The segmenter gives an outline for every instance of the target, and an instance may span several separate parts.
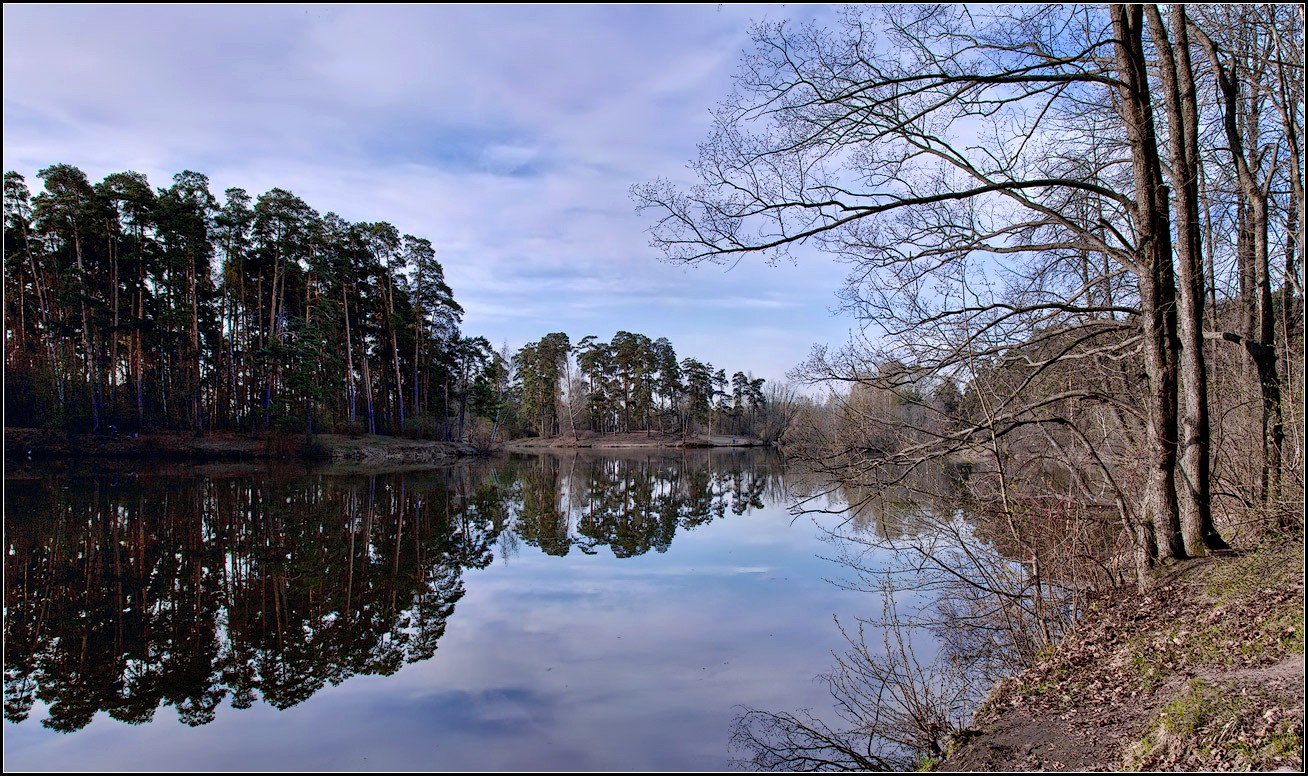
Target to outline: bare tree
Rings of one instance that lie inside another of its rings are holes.
[[[1294,12],[1272,6],[1203,10],[1200,17],[1209,23],[1189,25],[1206,53],[1216,81],[1223,143],[1238,191],[1239,239],[1237,244],[1239,331],[1213,334],[1244,349],[1251,383],[1262,404],[1262,464],[1258,492],[1260,502],[1279,497],[1285,431],[1273,292],[1271,252],[1278,189],[1289,188],[1285,234],[1286,263],[1282,284],[1282,313],[1289,315],[1295,248],[1303,239],[1294,226],[1303,211],[1302,125],[1301,86],[1296,97],[1286,85],[1290,81],[1302,82],[1302,56],[1291,62],[1282,58],[1287,49],[1294,50],[1295,35],[1286,33],[1286,21]],[[1270,108],[1278,111],[1280,122],[1263,120]],[[1302,14],[1298,21],[1298,50],[1302,52]]]
[[[761,440],[767,443],[783,442],[805,403],[804,399],[793,384],[772,382],[763,387],[761,415],[756,421],[755,431]]]
[[[806,710],[796,713],[748,709],[735,720],[731,746],[750,755],[740,764],[757,769],[775,771],[910,771],[943,755],[952,734],[963,728],[977,697],[978,681],[965,673],[960,665],[943,656],[925,664],[917,658],[912,645],[912,628],[900,621],[891,591],[886,591],[885,619],[877,625],[883,639],[880,646],[868,645],[863,622],[852,633],[841,627],[849,649],[836,657],[833,669],[822,677],[828,686],[841,722],[836,728]]]
[[[1177,492],[1184,506],[1182,532],[1186,554],[1201,555],[1210,547],[1224,549],[1228,546],[1213,527],[1210,492],[1210,430],[1206,365],[1203,351],[1204,289],[1200,220],[1199,159],[1198,145],[1199,117],[1185,11],[1179,4],[1171,7],[1171,24],[1175,45],[1169,40],[1169,32],[1156,6],[1144,7],[1157,53],[1157,68],[1163,88],[1169,134],[1167,171],[1171,184],[1176,240],[1176,257],[1182,417],[1181,440],[1181,476]]]
[[[849,262],[852,269],[841,299],[869,330],[844,350],[818,353],[796,377],[851,385],[875,381],[937,420],[913,422],[913,440],[895,451],[894,465],[972,454],[990,435],[1039,437],[1095,461],[1099,483],[1108,482],[1144,562],[1168,561],[1227,546],[1211,515],[1207,376],[1202,333],[1204,288],[1199,145],[1203,111],[1188,39],[1196,26],[1179,7],[1170,12],[1170,26],[1154,8],[1041,6],[1015,9],[904,8],[848,11],[836,29],[761,24],[732,94],[717,111],[715,128],[693,165],[700,184],[683,189],[661,180],[633,190],[640,207],[657,213],[652,243],[674,262],[734,262],[753,254],[771,261],[794,257],[798,246],[815,245]],[[1017,379],[992,380],[986,390],[1005,389],[988,414],[944,412],[899,378],[948,380],[967,388],[996,365],[1006,365]],[[845,439],[847,456],[829,459],[830,468],[875,466],[868,449]],[[893,361],[907,367],[889,378],[876,368]],[[1263,88],[1244,79],[1238,90]]]

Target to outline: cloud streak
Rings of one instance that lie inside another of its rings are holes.
[[[628,187],[657,177],[686,178],[685,165],[711,126],[710,107],[727,95],[752,20],[779,13],[822,14],[823,7],[657,6],[6,6],[4,10],[4,165],[29,177],[53,162],[75,163],[95,181],[110,173],[133,168],[161,187],[184,168],[207,173],[215,193],[236,185],[256,195],[276,186],[292,190],[312,206],[354,221],[385,220],[434,242],[457,298],[466,309],[465,330],[516,346],[555,330],[580,335],[623,329],[669,338],[685,354],[778,379],[816,343],[841,339],[845,325],[826,314],[843,271],[831,260],[813,257],[801,267],[769,268],[747,260],[730,272],[665,264],[648,245],[648,220],[634,213]],[[750,352],[757,362],[737,363],[742,331],[779,322],[782,313],[791,336]]]

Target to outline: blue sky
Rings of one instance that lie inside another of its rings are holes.
[[[710,129],[710,109],[728,93],[753,20],[799,19],[832,13],[828,6],[123,6],[4,5],[3,167],[25,174],[35,191],[37,170],[60,161],[81,167],[94,182],[115,171],[138,170],[159,188],[184,168],[208,174],[214,194],[236,185],[256,195],[276,186],[291,190],[320,212],[334,211],[352,222],[384,220],[434,243],[456,297],[466,309],[464,330],[514,348],[554,330],[606,339],[620,329],[669,338],[680,353],[777,381],[817,343],[840,345],[856,322],[830,314],[845,269],[816,253],[774,268],[748,258],[734,267],[667,265],[647,242],[652,216],[636,214],[628,188],[658,177],[687,181],[687,164]]]

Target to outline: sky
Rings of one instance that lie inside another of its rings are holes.
[[[331,211],[350,221],[389,221],[402,232],[431,239],[464,315],[463,331],[515,349],[552,331],[607,339],[620,329],[670,339],[678,353],[779,382],[817,344],[840,345],[858,323],[832,313],[845,267],[812,251],[796,262],[772,267],[748,256],[733,267],[672,265],[648,244],[654,215],[636,213],[630,186],[661,178],[690,183],[687,165],[711,128],[711,108],[729,94],[753,21],[820,18],[834,11],[828,6],[661,5],[457,6],[5,5],[3,11],[3,168],[24,174],[35,195],[38,170],[55,163],[75,164],[95,183],[110,173],[135,169],[160,188],[186,168],[206,174],[215,195],[239,186],[255,196],[277,186],[291,191],[321,213]]]

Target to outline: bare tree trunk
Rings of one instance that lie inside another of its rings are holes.
[[[393,300],[394,288],[393,284],[394,280],[390,267],[386,267],[386,284],[385,288],[387,311],[386,321],[389,334],[392,356],[392,362],[395,384],[395,392],[397,415],[397,425],[394,434],[399,435],[403,433],[405,424],[404,391],[399,359],[397,333]]]
[[[50,368],[56,391],[59,407],[64,407],[65,390],[59,367],[54,338],[47,333],[53,330],[51,322],[54,314],[47,300],[48,296],[31,248],[31,237],[26,220],[20,220],[24,249],[38,302],[39,316],[45,336],[40,337],[45,343],[50,363]]]
[[[374,406],[373,391],[369,366],[369,360],[365,349],[361,359],[362,367],[362,374],[365,392],[365,410],[367,419],[366,428],[367,433],[372,434],[376,434],[375,410]]]
[[[411,414],[416,415],[421,414],[420,389],[420,360],[423,329],[419,322],[415,322],[415,334],[413,372],[413,397],[410,409]]]
[[[281,254],[280,249],[275,253],[274,268],[271,284],[269,302],[269,315],[267,331],[268,345],[277,337],[278,286],[278,279],[281,274]],[[266,372],[263,399],[264,418],[263,427],[265,431],[269,431],[271,418],[272,400],[278,365],[276,360],[270,358]]]
[[[1171,7],[1172,27],[1177,40],[1174,49],[1156,5],[1147,5],[1146,12],[1157,52],[1170,133],[1170,175],[1175,205],[1177,243],[1176,258],[1179,312],[1181,414],[1180,477],[1178,492],[1181,529],[1186,555],[1200,557],[1212,549],[1229,549],[1214,527],[1211,509],[1208,387],[1203,348],[1204,282],[1199,210],[1198,165],[1198,114],[1184,8],[1178,4]]]
[[[1149,387],[1146,462],[1146,498],[1153,529],[1153,556],[1162,563],[1184,556],[1175,483],[1177,456],[1177,387],[1175,290],[1168,221],[1168,200],[1158,157],[1142,37],[1143,7],[1114,5],[1111,10],[1116,41],[1116,59],[1121,81],[1119,109],[1132,152],[1135,189],[1136,251],[1140,272],[1141,323]]]
[[[100,412],[98,404],[99,382],[97,369],[91,347],[89,329],[90,321],[86,301],[87,294],[86,279],[80,235],[76,224],[73,223],[73,239],[78,277],[81,319],[81,341],[83,350],[84,373],[91,391],[92,432],[98,433],[100,429]]]
[[[450,378],[447,373],[446,377],[443,383],[444,411],[444,416],[443,423],[445,427],[445,437],[447,441],[451,439],[450,422]],[[460,435],[459,441],[463,441]]]
[[[421,415],[420,388],[420,378],[421,348],[424,332],[422,302],[422,273],[419,269],[415,269],[415,288],[413,293],[414,323],[414,352],[412,369],[413,375],[413,393],[410,411],[413,415]]]
[[[203,429],[203,410],[201,394],[201,364],[200,343],[198,329],[198,300],[196,263],[194,257],[190,257],[188,264],[188,280],[191,308],[190,346],[191,348],[189,369],[190,373],[190,385],[192,397],[194,429],[196,436],[202,435]]]
[[[357,413],[356,400],[356,392],[353,374],[354,368],[352,356],[352,340],[349,317],[348,298],[346,290],[346,284],[342,283],[342,299],[346,340],[347,357],[345,378],[350,421],[352,425],[356,420]]]
[[[112,233],[108,242],[111,268],[110,275],[110,291],[112,315],[110,346],[110,368],[108,376],[109,397],[108,402],[111,421],[116,420],[118,409],[118,394],[119,330],[120,320],[119,297],[118,256],[116,241]]]
[[[141,328],[139,324],[143,319],[143,287],[138,286],[135,302],[134,314],[138,325],[134,327],[132,342],[132,365],[137,415],[137,424],[138,428],[144,424],[143,348]]]
[[[396,328],[392,319],[390,334],[391,338],[392,356],[395,378],[395,385],[398,419],[398,434],[403,434],[405,426],[405,413],[404,392],[399,358]]]
[[[1262,403],[1262,437],[1263,459],[1258,486],[1260,500],[1275,498],[1278,493],[1284,435],[1280,378],[1278,374],[1268,246],[1270,177],[1261,183],[1254,169],[1260,165],[1259,132],[1262,95],[1250,93],[1241,110],[1239,58],[1233,52],[1230,63],[1224,63],[1218,45],[1199,28],[1191,26],[1215,70],[1223,103],[1223,125],[1228,147],[1239,181],[1243,219],[1237,255],[1240,265],[1242,332],[1249,372],[1256,382]],[[1258,51],[1257,35],[1250,31],[1246,40],[1249,50],[1241,53],[1261,68],[1272,51]]]

